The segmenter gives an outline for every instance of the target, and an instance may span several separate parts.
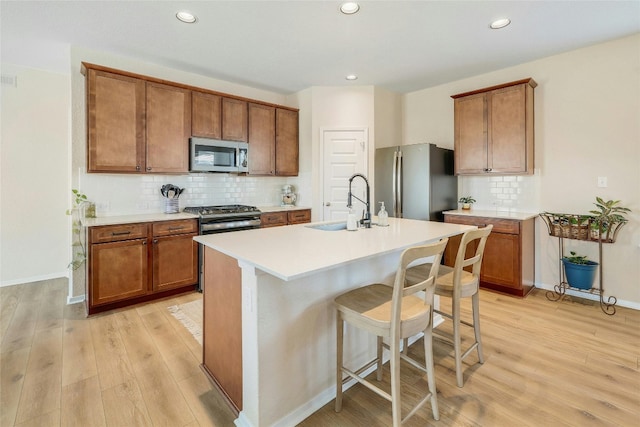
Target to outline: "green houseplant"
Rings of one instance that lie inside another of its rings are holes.
[[[76,189],[72,189],[73,197],[73,204],[72,208],[67,210],[66,214],[72,216],[72,246],[73,250],[72,259],[67,267],[73,270],[77,270],[86,259],[86,251],[81,238],[81,225],[82,209],[89,204],[87,196]],[[95,207],[92,212],[84,212],[87,217],[95,216]]]
[[[570,256],[563,257],[562,260],[565,271],[566,279],[570,287],[586,290],[591,289],[594,281],[598,265],[598,263],[590,260],[585,256],[577,255],[574,251],[570,251]]]
[[[471,205],[477,201],[471,196],[464,196],[459,199],[458,202],[462,204],[462,209],[466,210],[470,210],[471,209]]]
[[[632,211],[624,206],[619,206],[621,200],[612,200],[604,201],[601,197],[596,197],[596,209],[589,211],[593,215],[591,225],[591,237],[596,240],[601,239],[604,241],[613,242],[620,227],[628,221],[625,215]]]

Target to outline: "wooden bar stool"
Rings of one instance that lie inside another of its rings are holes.
[[[439,420],[433,361],[432,342],[433,304],[435,281],[441,258],[448,239],[443,239],[437,243],[429,245],[409,248],[402,252],[393,287],[383,284],[373,284],[350,291],[339,296],[335,300],[337,315],[337,387],[335,411],[340,412],[342,405],[343,384],[352,377],[392,403],[393,426],[397,427],[430,400],[434,419]],[[345,321],[377,336],[377,358],[355,372],[343,367],[343,338]],[[403,420],[401,414],[400,377],[400,358],[427,373],[428,393],[410,412]],[[364,371],[377,364],[377,381],[382,380],[382,359],[383,347],[390,349],[391,395],[360,376]],[[421,332],[424,332],[425,362],[424,366],[400,352],[400,341]],[[411,286],[405,287],[405,273],[408,265],[417,260],[428,257],[434,257],[431,268]],[[424,298],[414,294],[424,290]],[[385,337],[389,344],[382,342]],[[343,374],[348,375],[343,381]]]
[[[454,267],[441,266],[437,277],[435,295],[450,297],[452,301],[451,313],[435,310],[439,314],[452,320],[453,324],[453,336],[444,335],[436,329],[433,333],[434,337],[441,339],[453,345],[457,383],[458,387],[463,387],[462,360],[470,354],[473,350],[477,350],[479,362],[484,363],[480,330],[479,313],[479,286],[481,265],[486,241],[494,225],[489,225],[480,229],[468,231],[463,234],[458,250]],[[418,282],[425,273],[432,268],[429,263],[407,269],[406,277],[409,284]],[[461,320],[460,311],[460,304],[461,298],[472,297],[473,323]],[[463,352],[461,348],[461,342],[460,329],[461,325],[473,327],[475,341]]]

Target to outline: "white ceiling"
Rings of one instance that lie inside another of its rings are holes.
[[[338,12],[339,1],[44,1],[0,1],[1,60],[7,62],[69,73],[69,45],[76,45],[126,56],[169,67],[285,94],[313,86],[372,85],[403,93],[425,88],[640,32],[640,1],[361,1],[361,11],[348,17]],[[183,24],[174,17],[178,10],[187,10],[199,16],[196,24]],[[489,30],[489,22],[500,17],[509,17],[513,24],[501,30]],[[344,77],[352,72],[359,75],[357,82],[347,82]]]

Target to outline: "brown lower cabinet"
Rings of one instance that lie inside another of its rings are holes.
[[[88,315],[103,311],[194,289],[197,281],[198,245],[192,240],[197,234],[197,219],[89,227],[88,235],[87,304]]]
[[[445,214],[445,222],[483,227],[490,224],[494,226],[487,240],[483,258],[480,281],[480,287],[524,298],[534,287],[534,218],[523,220]],[[453,267],[460,241],[460,236],[455,236],[450,239],[444,254],[444,264]]]
[[[263,213],[261,215],[261,228],[281,226],[311,222],[311,209],[300,209],[298,210],[279,211]]]

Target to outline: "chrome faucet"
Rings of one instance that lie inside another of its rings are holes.
[[[356,173],[349,178],[349,186],[348,195],[347,208],[352,208],[352,197],[365,204],[366,206],[366,212],[363,213],[363,217],[360,221],[361,225],[366,228],[371,228],[371,223],[370,200],[370,188],[369,183],[366,177],[362,174]],[[353,196],[351,188],[352,186],[352,181],[357,177],[361,177],[364,181],[366,185],[366,202],[354,195]]]

